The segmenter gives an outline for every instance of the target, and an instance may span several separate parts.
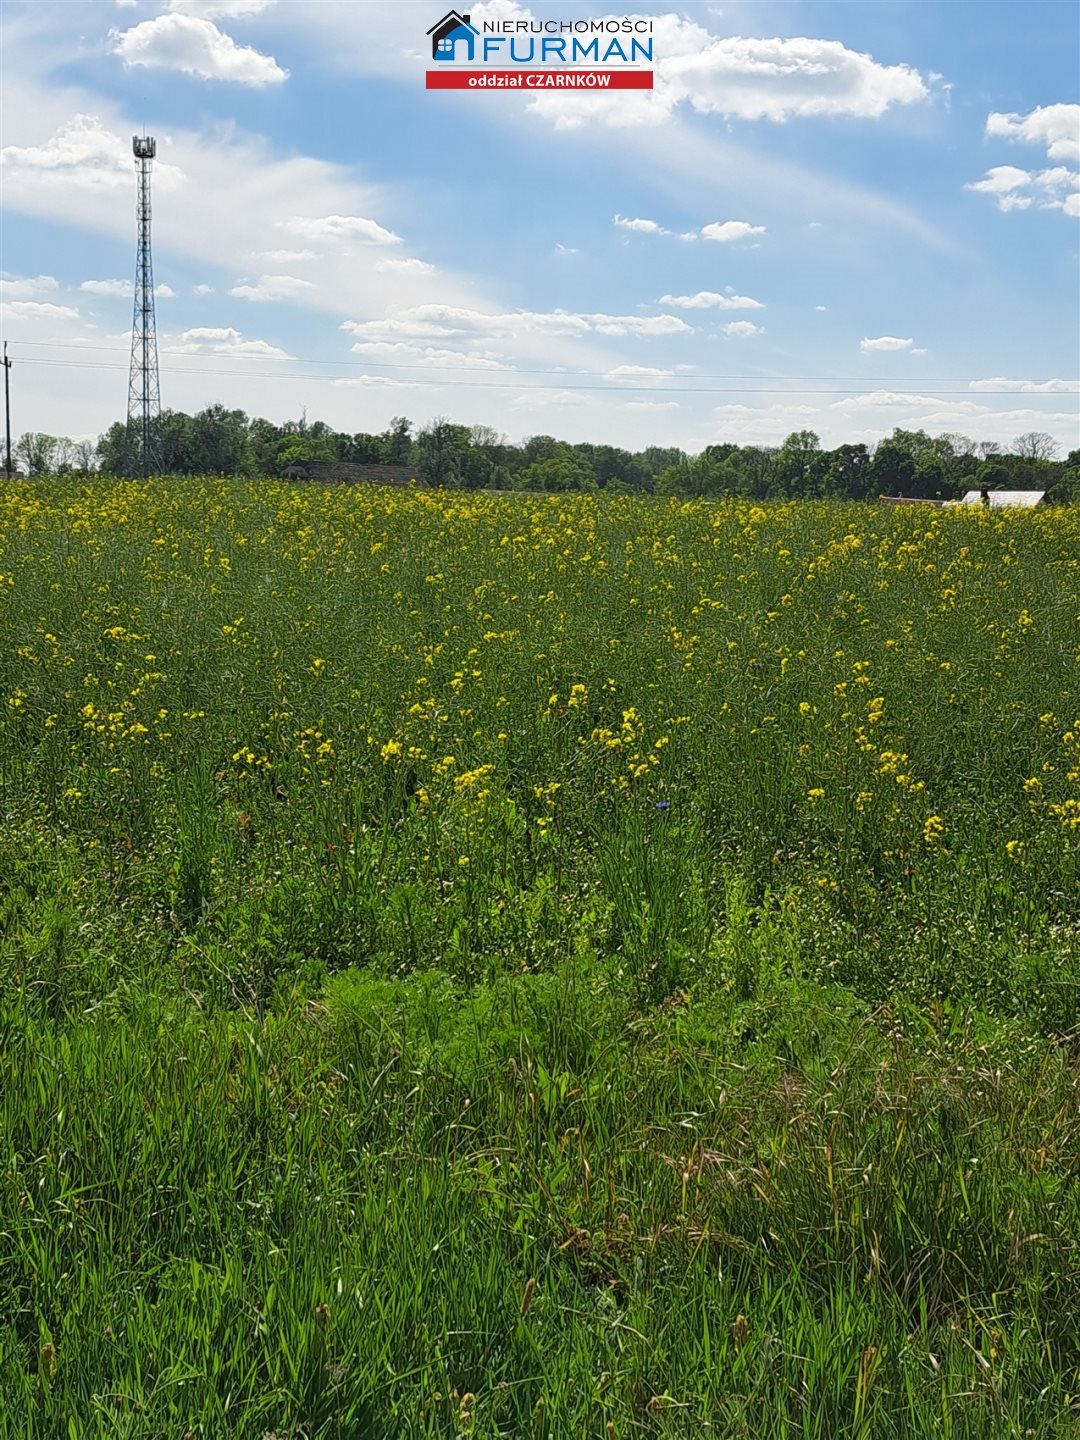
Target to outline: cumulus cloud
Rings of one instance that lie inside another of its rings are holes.
[[[1035,393],[1080,393],[1080,381],[1054,378],[1046,381],[1036,381],[1025,379],[1011,379],[1004,377],[990,377],[983,379],[973,380],[968,384],[971,391],[997,391]]]
[[[1038,171],[1029,171],[1013,165],[1000,165],[988,169],[983,179],[966,185],[966,189],[991,196],[1001,212],[1028,210],[1034,205],[1041,209],[1055,209],[1074,217],[1080,215],[1080,171],[1061,163]],[[1026,115],[995,113],[988,115],[985,135],[1045,146],[1047,159],[1076,163],[1080,158],[1080,104],[1061,104],[1037,108]]]
[[[760,327],[749,321],[735,321],[723,326],[724,333],[730,337],[737,338],[750,338],[765,333],[763,327]]]
[[[1041,171],[1029,172],[1014,166],[1004,165],[991,168],[982,180],[965,185],[966,190],[992,195],[1001,211],[1028,209],[1035,203],[1042,209],[1062,209],[1068,214],[1076,214],[1076,193],[1080,188],[1080,172],[1070,170],[1065,166],[1054,166]]]
[[[399,310],[380,320],[344,322],[342,328],[360,338],[420,338],[465,335],[504,340],[519,340],[527,336],[580,336],[594,333],[612,336],[662,336],[689,332],[692,328],[679,317],[667,314],[652,316],[634,316],[568,312],[564,310],[541,312],[530,311],[488,312],[439,304],[426,304]]]
[[[652,219],[623,217],[617,213],[613,220],[613,224],[618,228],[638,233],[661,235],[667,235],[671,232]]]
[[[5,300],[0,303],[0,312],[5,316],[23,319],[48,320],[79,320],[79,311],[74,308],[51,303],[22,300],[10,301]]]
[[[313,282],[295,276],[274,274],[261,276],[255,284],[243,283],[232,288],[228,293],[232,296],[258,302],[285,300],[291,299],[305,292],[316,288]]]
[[[682,107],[735,119],[781,123],[803,116],[838,116],[876,120],[892,106],[919,103],[929,97],[929,86],[917,70],[905,64],[885,65],[834,40],[800,37],[718,37],[696,22],[671,13],[652,17],[656,54],[653,91],[606,96],[540,95],[529,106],[561,129],[600,122],[621,126],[662,124]]]
[[[471,352],[398,341],[358,341],[351,348],[354,353],[364,355],[374,362],[433,368],[468,368],[505,371],[514,368],[499,357],[486,352],[475,351]]]
[[[754,310],[764,308],[762,303],[750,297],[733,294],[725,294],[709,291],[700,291],[693,295],[678,296],[669,294],[661,297],[657,303],[683,309]]]
[[[317,259],[316,251],[306,249],[274,249],[255,253],[255,258],[275,263],[292,263]]]
[[[880,390],[859,395],[844,397],[830,405],[830,409],[853,410],[899,407],[920,407],[928,405],[934,406],[939,403],[936,399],[912,392],[896,392]]]
[[[9,145],[0,150],[0,164],[3,168],[5,189],[11,194],[22,194],[32,186],[46,186],[61,190],[106,190],[132,187],[133,163],[130,136],[125,138],[108,130],[97,116],[78,113],[40,145],[24,146]],[[155,189],[171,189],[184,180],[183,172],[177,167],[158,158],[154,170]]]
[[[893,104],[908,104],[926,99],[929,91],[918,72],[906,65],[881,66],[866,54],[848,49],[841,42],[798,37],[789,39],[730,37],[716,40],[699,51],[673,56],[663,75],[697,110],[752,120],[786,121],[795,116],[837,115],[878,118]]]
[[[1001,137],[1017,141],[1044,145],[1049,159],[1080,162],[1080,104],[1053,104],[1048,106],[1038,107],[1025,115],[995,112],[989,115],[986,122],[986,136]]]
[[[603,378],[610,380],[647,380],[668,379],[673,377],[674,371],[669,369],[631,364],[621,364],[608,371]]]
[[[345,377],[331,381],[332,386],[391,389],[415,389],[422,388],[421,384],[380,375],[363,374],[355,377]],[[423,382],[425,386],[431,382]]]
[[[83,281],[79,287],[81,291],[97,296],[131,298],[133,294],[133,281],[122,279],[92,280]],[[171,299],[176,297],[176,292],[166,284],[159,284],[154,291],[155,297],[162,299]]]
[[[860,340],[860,349],[865,352],[892,352],[910,350],[913,344],[912,338],[899,338],[891,336],[881,336],[875,338],[867,337]]]
[[[9,302],[27,300],[39,294],[51,292],[60,288],[55,277],[41,274],[36,277],[18,277],[4,273],[0,277],[0,300]]]
[[[205,283],[200,283],[193,287],[193,293],[198,296],[206,296],[216,293],[214,287]]]
[[[304,238],[314,241],[333,241],[348,240],[381,245],[400,244],[402,238],[369,218],[354,216],[327,215],[319,217],[292,217],[278,223],[284,228]]]
[[[143,22],[128,30],[109,32],[112,48],[126,66],[178,71],[204,79],[218,80],[256,87],[283,82],[289,74],[273,58],[247,46],[240,46],[208,19],[172,11]]]
[[[721,243],[730,243],[751,236],[765,233],[766,227],[752,225],[745,221],[730,220],[723,222],[714,222],[703,227],[700,232],[702,238]]]
[[[168,347],[165,353],[184,354],[205,354],[235,356],[245,356],[269,359],[288,359],[288,352],[263,340],[245,339],[241,332],[229,327],[194,327],[183,332],[177,343]]]
[[[133,293],[133,284],[131,280],[117,279],[107,280],[87,280],[81,283],[80,290],[96,296],[119,297],[130,298]]]
[[[407,275],[431,275],[436,273],[436,266],[417,258],[387,258],[377,262],[374,267],[377,272],[388,273],[397,273]]]
[[[208,19],[223,18],[247,18],[262,11],[272,4],[274,0],[170,0],[166,8],[170,11]],[[134,4],[136,0],[126,0],[126,3]]]

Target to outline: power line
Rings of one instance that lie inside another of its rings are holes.
[[[440,388],[448,386],[483,389],[526,389],[530,391],[581,392],[608,391],[626,395],[643,393],[741,395],[767,394],[780,395],[861,395],[873,393],[864,385],[855,388],[793,389],[782,386],[739,386],[733,387],[651,384],[632,378],[628,384],[592,384],[570,383],[575,377],[567,376],[567,383],[558,385],[538,384],[524,387],[518,380],[495,381],[446,379],[415,380],[410,385]],[[218,367],[190,367],[168,366],[171,375],[213,376],[339,383],[348,383],[339,376],[307,372],[256,372]],[[124,365],[108,362],[86,362],[50,359],[42,357],[23,357],[21,363],[57,368],[106,369],[124,369]],[[918,394],[912,391],[912,398],[950,396],[965,396],[969,398],[974,394],[1017,394],[1015,391],[972,391],[968,389],[925,389]]]
[[[753,376],[738,372],[698,372],[693,379],[758,380],[781,380],[786,384],[801,381],[856,381],[861,394],[875,382],[892,385],[915,384],[922,386],[922,393],[1023,394],[1063,395],[1080,393],[1078,390],[1034,391],[1006,388],[991,390],[981,388],[984,383],[979,377],[953,376],[843,376],[821,375]],[[308,358],[297,356],[237,355],[227,357],[234,361],[270,364],[290,362],[295,364],[334,366],[363,369],[425,371],[446,369],[455,371],[482,374],[493,374],[491,366],[447,364],[442,365],[357,359]],[[13,341],[14,344],[53,349],[73,349],[82,352],[122,353],[122,347],[63,342]],[[604,377],[610,372],[591,370],[541,369],[512,367],[515,375],[559,375],[571,380],[580,377]],[[978,382],[980,389],[975,391],[930,391],[927,386],[941,383],[970,385]],[[213,354],[200,354],[166,347],[159,352],[165,355],[183,355],[193,360],[216,359]],[[1080,385],[1080,381],[1063,383]],[[1044,382],[1031,381],[1036,385]]]
[[[447,388],[493,390],[512,389],[533,392],[612,392],[627,396],[638,394],[780,395],[851,396],[872,395],[866,385],[846,388],[831,387],[820,389],[784,386],[705,386],[650,383],[631,378],[627,384],[574,383],[575,375],[569,375],[563,384],[524,384],[519,380],[464,380],[453,378],[418,379],[408,382],[411,388]],[[249,371],[220,367],[164,366],[171,375],[209,376],[335,383],[351,383],[339,376],[307,371]],[[127,368],[118,363],[65,360],[26,356],[19,363],[57,368],[110,370]],[[913,400],[955,396],[1024,394],[1027,399],[1033,398],[1031,393],[1011,390],[979,391],[922,387],[919,392],[910,392]],[[1053,398],[1056,392],[1041,392],[1042,398]]]

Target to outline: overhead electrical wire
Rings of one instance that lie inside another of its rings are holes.
[[[796,382],[803,378],[819,383],[831,377],[784,377],[779,385],[776,377],[706,374],[686,379],[736,379],[752,383],[732,386],[673,383],[678,376],[627,375],[621,383],[607,380],[608,372],[590,371],[527,370],[495,371],[486,367],[446,365],[409,365],[392,362],[309,361],[294,357],[280,357],[302,365],[326,364],[364,368],[420,370],[429,378],[409,380],[409,386],[432,388],[451,386],[489,390],[510,389],[543,392],[610,392],[628,395],[647,393],[661,394],[870,396],[876,387],[865,381],[855,386],[830,385],[825,388],[808,388]],[[216,376],[236,378],[351,383],[346,377],[307,370],[254,370],[216,365],[168,365],[161,368],[174,376]],[[1019,391],[1014,388],[937,388],[912,377],[873,377],[891,385],[916,384],[920,389],[910,392],[913,399],[963,396],[1010,395],[1050,398],[1077,393],[1073,391]],[[18,363],[56,368],[123,370],[128,367],[118,362],[65,359],[22,354]],[[461,374],[488,376],[505,374],[509,376],[559,375],[561,384],[524,384],[520,378],[461,379]],[[241,359],[266,361],[269,357],[197,355],[185,354],[189,360]],[[589,376],[604,376],[606,383],[582,383]],[[120,353],[115,347],[74,347],[80,350],[92,348]],[[449,376],[431,375],[431,371],[449,370]],[[177,352],[161,351],[166,356]],[[836,378],[851,381],[851,376]]]

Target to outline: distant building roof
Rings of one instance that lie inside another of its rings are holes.
[[[990,490],[988,493],[990,508],[999,508],[1017,506],[1031,508],[1040,504],[1044,500],[1046,492],[1041,490]],[[966,505],[977,505],[981,503],[981,490],[969,490],[959,503]]]

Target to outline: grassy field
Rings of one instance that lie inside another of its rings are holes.
[[[17,483],[0,490],[0,1428],[2,1440],[296,1440],[698,1437],[1005,1437],[1080,1436],[1080,510],[1013,513],[302,488],[266,483]]]

